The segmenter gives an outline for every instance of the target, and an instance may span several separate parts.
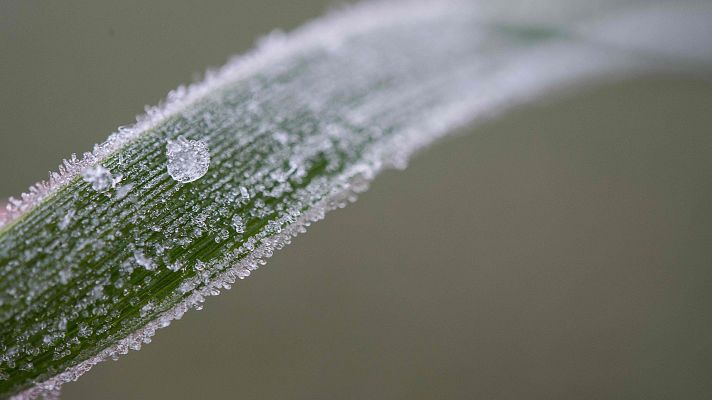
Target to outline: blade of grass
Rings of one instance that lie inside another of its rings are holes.
[[[98,362],[118,356],[149,342],[154,332],[234,283],[250,274],[270,256],[327,211],[347,205],[383,168],[403,168],[410,154],[460,126],[497,113],[553,87],[614,71],[625,73],[648,65],[604,46],[582,41],[562,29],[499,22],[470,2],[414,2],[370,3],[327,16],[287,36],[276,34],[267,38],[257,50],[208,75],[203,82],[171,92],[165,105],[150,109],[134,126],[123,128],[80,160],[72,156],[48,182],[36,185],[20,200],[11,200],[0,238],[0,396],[32,397],[58,389],[63,382],[74,380]],[[209,149],[211,161],[206,174],[189,183],[178,182],[167,173],[167,144],[180,138],[203,141]],[[107,170],[103,179],[83,179],[81,174],[99,166]]]

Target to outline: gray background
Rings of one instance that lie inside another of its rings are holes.
[[[632,81],[594,85],[529,105],[438,144],[416,157],[405,172],[386,172],[358,202],[315,225],[250,278],[157,334],[152,344],[117,361],[102,364],[64,389],[64,399],[191,398],[305,399],[440,398],[709,398],[712,394],[712,140],[712,83],[674,76],[646,76]],[[18,194],[74,151],[84,151],[181,82],[191,81],[191,75],[249,48],[256,37],[278,27],[289,29],[324,10],[329,1],[249,1],[237,2],[3,2],[0,11],[0,198]]]

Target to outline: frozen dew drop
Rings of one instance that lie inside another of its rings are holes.
[[[194,181],[205,175],[210,165],[210,156],[206,142],[202,140],[191,140],[180,137],[173,141],[169,141],[167,145],[167,157],[168,161],[167,168],[169,175],[175,180],[179,182],[186,183]]]
[[[84,181],[91,184],[92,188],[96,191],[103,192],[108,190],[115,185],[115,180],[110,171],[106,168],[100,165],[95,165],[84,169],[81,174]]]

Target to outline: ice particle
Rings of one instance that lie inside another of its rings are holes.
[[[70,209],[70,210],[66,212],[63,216],[61,220],[58,224],[58,229],[62,230],[66,229],[69,225],[74,217],[76,213],[74,209]]]
[[[156,268],[156,264],[149,258],[145,256],[143,252],[139,251],[134,251],[134,258],[137,264],[142,267],[148,270],[155,270]]]
[[[179,271],[180,270],[183,268],[181,261],[177,261],[175,262],[167,265],[167,268],[172,271],[175,272]]]
[[[95,165],[84,169],[81,173],[83,180],[91,184],[92,188],[96,191],[103,192],[108,190],[114,186],[115,182],[114,178],[108,169],[100,165]]]
[[[242,218],[239,216],[235,215],[232,219],[231,224],[237,233],[244,233],[244,224]]]

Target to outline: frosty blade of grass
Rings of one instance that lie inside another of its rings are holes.
[[[132,126],[122,128],[81,159],[72,156],[45,182],[35,185],[20,199],[11,200],[0,231],[0,396],[32,397],[55,390],[106,358],[115,358],[150,341],[152,333],[237,281],[250,275],[267,258],[328,211],[348,204],[383,168],[403,168],[410,154],[464,124],[475,122],[557,86],[606,73],[635,71],[648,65],[619,52],[553,29],[505,23],[467,1],[397,1],[388,3],[368,3],[331,14],[288,35],[272,34],[254,51],[209,74],[203,82],[171,92],[165,104],[150,109]],[[599,33],[594,23],[586,34]]]

